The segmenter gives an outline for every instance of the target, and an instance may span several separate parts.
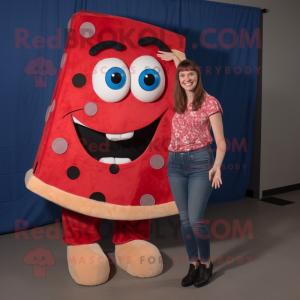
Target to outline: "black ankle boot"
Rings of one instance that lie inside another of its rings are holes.
[[[194,286],[197,287],[201,287],[207,284],[208,284],[209,280],[210,277],[212,276],[213,266],[212,262],[210,262],[210,267],[208,268],[207,269],[205,264],[200,264],[199,268],[198,266],[198,270],[197,274],[194,279]]]
[[[193,285],[194,283],[194,279],[197,274],[198,268],[201,266],[199,265],[197,269],[195,269],[195,265],[194,264],[190,264],[189,266],[189,270],[187,275],[182,279],[182,283],[180,284],[184,287],[187,287]]]

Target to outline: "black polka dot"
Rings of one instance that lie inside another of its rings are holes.
[[[78,168],[74,166],[70,167],[69,167],[67,171],[67,175],[69,179],[74,180],[78,178],[80,174],[80,172]]]
[[[105,199],[104,193],[103,195],[101,192],[100,192],[96,192],[92,194],[89,198],[90,199],[103,202],[107,201]]]
[[[120,170],[118,165],[116,164],[111,164],[109,170],[111,174],[117,174],[119,171]]]
[[[33,172],[33,175],[35,173],[38,165],[38,161],[35,165]]]
[[[72,82],[74,86],[79,88],[83,87],[86,83],[86,79],[85,75],[84,75],[80,73],[76,74],[75,74],[72,79]]]

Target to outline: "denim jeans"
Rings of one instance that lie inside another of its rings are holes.
[[[210,238],[208,230],[204,222],[204,214],[207,203],[212,190],[212,181],[209,181],[209,171],[212,167],[214,163],[214,157],[209,145],[198,149],[185,152],[169,152],[167,169],[169,182],[174,199],[179,211],[182,234],[189,258],[190,263],[198,259],[198,252],[197,245],[199,249],[201,261],[206,262],[210,259]]]

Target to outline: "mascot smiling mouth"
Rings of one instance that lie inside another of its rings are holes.
[[[108,134],[94,130],[85,125],[72,115],[73,122],[78,136],[84,148],[89,155],[100,162],[110,164],[124,164],[135,160],[143,154],[152,140],[162,116],[161,116],[150,124],[140,129],[131,132],[118,134]]]

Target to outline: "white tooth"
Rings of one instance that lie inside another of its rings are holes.
[[[106,134],[107,139],[114,141],[126,140],[132,138],[134,134],[134,132],[127,132],[129,133],[117,134]]]
[[[126,158],[120,158],[108,157],[104,157],[100,159],[100,162],[108,164],[124,164],[132,161],[130,160],[132,159]]]
[[[108,164],[115,164],[115,158],[113,157],[104,157],[100,159],[100,162]]]
[[[85,125],[78,120],[73,116],[72,115],[73,121],[74,123],[84,126],[88,128],[89,128],[89,127]]]
[[[124,164],[132,161],[130,160],[132,159],[126,158],[115,158],[115,163],[118,164]]]
[[[121,135],[121,139],[124,140],[126,140],[132,138],[134,134],[134,132],[127,132],[129,133],[124,133]]]
[[[121,139],[121,135],[123,134],[106,134],[106,138],[112,141],[120,141]]]
[[[125,140],[132,138],[134,134],[134,132],[127,132],[129,133],[117,134],[106,134],[107,139],[108,139],[112,141],[116,141]],[[72,117],[74,123],[87,127],[88,129],[89,127],[84,124],[77,119],[73,116]]]

